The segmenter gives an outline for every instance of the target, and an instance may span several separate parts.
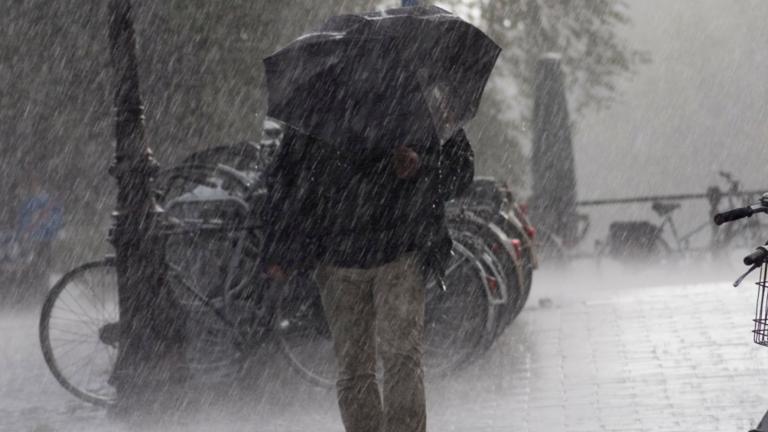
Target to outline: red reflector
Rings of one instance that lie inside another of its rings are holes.
[[[498,291],[498,283],[495,277],[487,276],[486,281],[488,285],[490,291],[494,294]]]
[[[518,239],[511,239],[511,244],[514,250],[517,259],[521,259],[522,255],[522,245],[520,240]]]
[[[528,225],[524,227],[524,229],[529,238],[532,240],[536,238],[536,229],[532,226]]]

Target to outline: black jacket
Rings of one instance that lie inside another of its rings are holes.
[[[309,269],[322,260],[343,267],[366,268],[386,263],[409,251],[419,252],[427,270],[442,274],[452,245],[445,223],[444,202],[462,193],[471,184],[474,172],[473,152],[464,132],[461,130],[443,145],[426,146],[420,157],[422,164],[414,177],[400,180],[393,173],[390,153],[376,154],[368,151],[357,154],[342,153],[326,144],[294,131],[287,131],[283,142],[266,175],[268,191],[262,214],[265,230],[264,262],[294,269]]]

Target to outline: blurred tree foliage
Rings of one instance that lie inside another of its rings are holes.
[[[0,101],[0,137],[2,180],[0,184],[0,229],[14,225],[20,203],[29,193],[29,177],[37,177],[66,205],[66,236],[79,239],[63,252],[94,256],[83,236],[106,248],[105,236],[114,199],[114,181],[106,174],[113,153],[112,91],[107,42],[107,0],[0,0],[0,75],[4,84]],[[162,165],[167,166],[190,152],[209,146],[259,138],[264,107],[261,58],[330,15],[374,7],[364,1],[349,5],[344,0],[284,0],[279,3],[247,0],[213,2],[206,0],[166,0],[157,2],[133,1],[139,51],[140,74],[145,107],[147,138]]]
[[[69,237],[84,235],[103,240],[113,202],[114,182],[106,175],[113,151],[111,75],[107,47],[107,2],[103,0],[0,0],[0,77],[3,84],[0,105],[0,134],[2,181],[0,185],[0,227],[13,225],[19,203],[28,193],[28,178],[37,177],[65,204]],[[262,82],[262,58],[332,14],[399,5],[399,1],[291,0],[272,2],[249,0],[212,1],[206,0],[168,0],[153,2],[134,1],[142,89],[146,110],[147,140],[164,166],[197,149],[259,137],[265,97]],[[520,185],[525,161],[517,141],[526,133],[535,61],[541,52],[561,50],[575,107],[603,106],[610,98],[615,77],[630,70],[639,55],[622,44],[614,28],[626,22],[626,14],[617,1],[529,0],[453,0],[450,6],[465,11],[504,48],[498,71],[490,84],[479,118],[469,127],[477,149],[480,174],[496,175]]]
[[[91,9],[83,9],[81,4],[74,1],[6,0],[0,8],[0,74],[3,78],[2,97],[0,101],[0,135],[2,180],[0,190],[3,205],[0,220],[3,227],[12,225],[17,215],[17,207],[28,193],[29,178],[37,178],[52,192],[71,199],[92,211],[105,203],[105,171],[110,161],[110,102],[108,88],[109,71],[106,67],[106,17],[98,2],[93,2]]]
[[[483,104],[477,120],[470,128],[475,131],[477,145],[481,150],[478,155],[478,164],[481,172],[501,178],[520,188],[524,179],[527,162],[519,143],[529,141],[536,67],[537,60],[543,53],[556,52],[561,54],[570,107],[577,122],[580,114],[589,109],[602,109],[610,104],[615,94],[617,78],[632,71],[637,65],[649,60],[647,54],[632,48],[620,36],[620,28],[629,24],[628,6],[620,0],[443,0],[447,7],[480,27],[500,45],[503,50],[485,93]]]

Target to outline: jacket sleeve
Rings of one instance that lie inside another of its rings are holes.
[[[312,266],[316,254],[317,240],[314,235],[311,223],[313,210],[316,204],[312,198],[311,183],[306,181],[311,164],[308,158],[307,149],[311,144],[309,138],[292,131],[286,131],[283,141],[271,164],[266,169],[265,177],[267,192],[260,215],[264,228],[264,239],[262,264],[276,264],[288,269],[304,269]]]
[[[474,153],[464,130],[461,129],[444,143],[441,152],[440,168],[441,176],[441,191],[445,201],[458,197],[467,192],[473,181],[474,177]]]

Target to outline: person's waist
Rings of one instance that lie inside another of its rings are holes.
[[[406,239],[402,238],[392,241],[377,239],[374,244],[365,239],[351,239],[347,241],[334,239],[325,250],[321,260],[337,266],[355,268],[370,268],[393,261],[403,254],[421,250],[422,247],[417,239],[411,237]]]

